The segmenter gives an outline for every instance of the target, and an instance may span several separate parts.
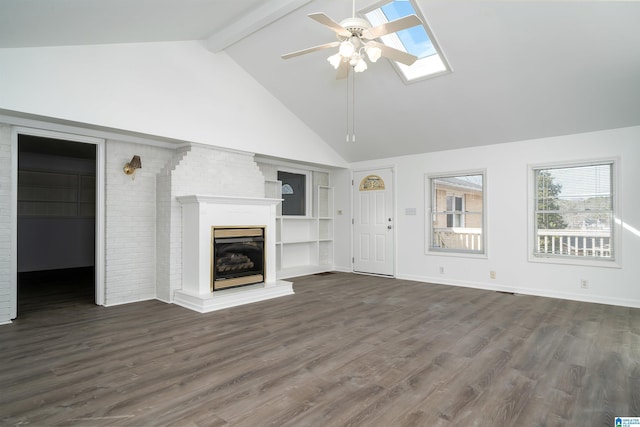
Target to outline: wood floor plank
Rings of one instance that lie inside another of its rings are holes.
[[[640,416],[640,310],[635,309],[494,292],[343,273],[294,278],[295,295],[201,315],[173,305],[150,301],[105,308],[92,305],[66,291],[57,301],[53,290],[21,300],[20,317],[11,325],[0,326],[0,425],[159,426],[394,426],[515,425],[538,426],[613,425],[613,416]]]

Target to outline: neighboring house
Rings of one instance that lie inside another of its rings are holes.
[[[456,249],[473,250],[478,249],[480,242],[480,236],[482,228],[482,215],[483,207],[482,184],[472,180],[455,177],[444,177],[436,179],[435,188],[435,205],[437,209],[433,226],[434,237],[434,246],[445,249]]]

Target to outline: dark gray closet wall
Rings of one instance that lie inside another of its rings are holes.
[[[95,262],[95,145],[22,135],[19,135],[18,197],[18,271],[23,272],[72,268],[93,266]]]

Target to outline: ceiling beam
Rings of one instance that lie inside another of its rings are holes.
[[[233,23],[209,36],[205,41],[205,45],[207,49],[215,53],[221,51],[247,36],[310,2],[312,0],[272,0],[263,4]]]

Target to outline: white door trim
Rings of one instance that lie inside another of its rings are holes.
[[[11,314],[11,319],[17,318],[17,222],[18,172],[18,134],[44,137],[84,143],[96,144],[96,205],[95,228],[95,304],[104,306],[105,292],[104,274],[105,266],[104,248],[105,244],[105,204],[104,200],[105,188],[105,140],[101,138],[18,126],[13,126],[11,137],[11,166],[12,170],[11,211],[12,232],[11,237],[10,281],[11,285],[10,296],[12,305]]]
[[[353,261],[355,256],[354,237],[354,226],[353,222],[354,216],[354,193],[353,189],[355,185],[354,178],[354,174],[360,172],[372,172],[378,170],[390,170],[393,178],[392,189],[393,193],[392,200],[392,211],[394,220],[393,247],[393,262],[392,260],[393,270],[392,277],[396,277],[397,271],[397,246],[398,230],[397,226],[398,222],[397,209],[397,190],[396,185],[397,177],[395,164],[385,165],[357,168],[350,169],[350,175],[352,186],[350,190],[350,201],[351,221],[350,234],[351,262],[350,261],[351,271],[357,274],[368,274],[354,271],[354,263]]]

